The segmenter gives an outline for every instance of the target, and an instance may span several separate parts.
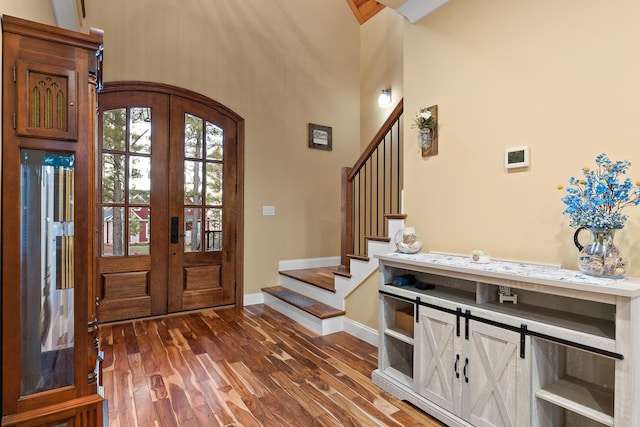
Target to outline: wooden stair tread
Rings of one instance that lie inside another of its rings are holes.
[[[370,258],[368,255],[364,254],[347,254],[347,256],[348,258],[367,262],[371,259]]]
[[[334,276],[339,270],[339,266],[333,266],[331,267],[324,267],[290,270],[284,270],[279,272],[281,275],[295,279],[317,287],[319,287],[331,292],[335,293],[335,280]]]
[[[382,242],[390,242],[391,240],[391,238],[387,236],[375,236],[371,235],[369,236],[365,236],[363,237],[367,240]]]
[[[262,288],[262,291],[290,304],[320,319],[325,319],[345,315],[345,310],[340,310],[318,301],[296,292],[280,286],[275,286],[271,287]]]
[[[405,214],[386,214],[384,215],[386,219],[406,219],[407,215]]]

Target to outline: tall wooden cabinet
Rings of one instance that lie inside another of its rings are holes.
[[[102,35],[98,30],[86,35],[7,16],[2,17],[3,40],[2,245],[2,426],[101,426],[103,422],[103,399],[99,393],[99,365],[94,281],[95,273],[95,178],[96,93],[100,78]]]

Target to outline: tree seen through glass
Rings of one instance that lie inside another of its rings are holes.
[[[184,232],[185,236],[184,247],[185,252],[213,251],[222,250],[222,200],[223,178],[223,133],[222,128],[197,116],[186,113],[185,118],[184,155]]]
[[[102,119],[102,145],[101,172],[102,204],[102,256],[116,256],[133,255],[148,254],[150,235],[141,235],[142,232],[149,234],[150,206],[151,142],[151,109],[147,107],[134,107],[129,109],[123,108],[104,111]],[[129,215],[124,215],[125,209],[129,209]]]

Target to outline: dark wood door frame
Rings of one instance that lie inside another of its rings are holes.
[[[105,84],[101,94],[124,92],[132,92],[173,96],[189,101],[201,104],[206,107],[215,110],[217,114],[223,115],[225,119],[233,123],[235,127],[236,147],[236,183],[237,189],[235,196],[234,211],[226,214],[236,217],[235,242],[235,250],[233,255],[235,266],[235,304],[238,308],[243,306],[244,288],[243,283],[244,249],[243,245],[244,225],[244,119],[232,110],[214,100],[192,91],[170,85],[150,82],[130,81],[121,81],[119,82],[109,82]],[[96,277],[96,284],[98,288],[98,295],[100,295],[100,277]],[[98,212],[95,217],[102,217]]]

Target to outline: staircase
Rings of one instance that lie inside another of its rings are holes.
[[[280,262],[280,285],[262,289],[263,302],[320,335],[326,335],[345,330],[345,298],[379,268],[376,255],[390,253],[396,250],[392,237],[404,226],[405,215],[400,214],[402,184],[402,151],[401,136],[403,105],[402,99],[353,166],[342,169],[341,246],[341,257]]]
[[[368,239],[368,256],[359,256],[350,258],[349,274],[341,272],[336,259],[322,260],[300,260],[298,265],[303,266],[306,262],[314,267],[304,268],[281,269],[288,267],[281,262],[280,279],[280,286],[262,288],[264,303],[291,318],[319,335],[326,335],[344,330],[345,308],[345,298],[366,279],[378,269],[378,260],[374,255],[391,253],[396,249],[391,237],[404,226],[404,216],[394,216],[388,220],[389,236]]]

